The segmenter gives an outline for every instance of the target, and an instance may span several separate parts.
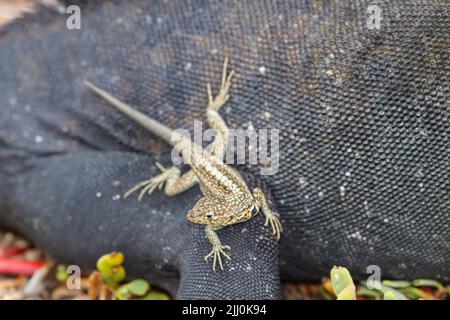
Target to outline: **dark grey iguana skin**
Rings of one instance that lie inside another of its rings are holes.
[[[379,30],[367,30],[366,18],[369,2],[359,1],[207,1],[184,3],[157,1],[103,1],[92,4],[81,3],[82,30],[67,30],[66,15],[45,8],[0,31],[0,225],[25,234],[61,261],[78,264],[88,271],[100,254],[115,250],[124,251],[129,275],[144,277],[175,290],[180,276],[178,298],[279,298],[279,279],[321,279],[334,264],[347,266],[356,276],[363,276],[367,265],[378,264],[384,278],[434,278],[449,281],[449,172],[448,159],[449,33],[448,4],[438,1],[392,1],[380,3],[384,17]],[[86,78],[172,128],[191,128],[194,119],[202,119],[207,101],[205,85],[210,81],[216,89],[224,55],[229,56],[238,76],[233,85],[231,100],[222,113],[230,127],[280,128],[280,169],[274,176],[260,176],[258,166],[238,166],[251,184],[264,184],[283,220],[285,232],[279,246],[262,225],[262,217],[220,231],[221,240],[235,249],[223,273],[213,273],[201,257],[210,249],[201,227],[186,222],[185,215],[201,195],[197,188],[171,199],[158,192],[140,204],[136,199],[123,200],[118,196],[137,182],[154,174],[155,160],[170,164],[170,148],[109,107],[81,85]]]

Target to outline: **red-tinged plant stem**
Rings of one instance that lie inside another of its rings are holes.
[[[10,258],[0,257],[0,274],[15,275],[32,275],[36,271],[44,266],[45,266],[45,262],[41,261],[32,261],[22,260]]]

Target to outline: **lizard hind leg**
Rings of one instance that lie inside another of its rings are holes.
[[[227,75],[228,58],[226,58],[223,67],[221,86],[218,95],[214,97],[212,93],[211,85],[207,83],[208,105],[206,109],[207,120],[210,127],[216,130],[217,134],[215,140],[211,149],[212,153],[218,158],[222,160],[227,147],[229,135],[229,130],[227,125],[224,120],[220,115],[218,111],[229,99],[229,92],[234,71],[232,71]]]
[[[126,198],[136,191],[142,188],[137,200],[141,201],[146,194],[151,195],[157,188],[161,190],[165,183],[166,187],[173,184],[173,182],[177,180],[180,176],[180,170],[175,166],[168,168],[163,167],[160,163],[156,163],[156,165],[161,172],[160,174],[149,179],[143,181],[137,184],[129,190],[124,194],[124,198]]]
[[[208,110],[218,111],[229,99],[229,90],[231,85],[231,81],[235,73],[233,69],[227,76],[228,58],[225,58],[222,75],[221,86],[218,95],[215,97],[213,97],[211,86],[209,83],[207,84],[208,102]]]
[[[256,208],[260,208],[265,217],[265,222],[264,226],[268,226],[270,224],[272,231],[273,235],[275,235],[278,241],[281,237],[281,233],[283,232],[283,228],[280,219],[280,215],[277,213],[272,211],[269,206],[266,198],[263,192],[260,188],[253,188],[253,196],[255,200]]]

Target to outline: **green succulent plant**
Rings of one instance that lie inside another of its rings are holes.
[[[332,285],[333,290],[337,297],[337,300],[356,300],[356,288],[353,282],[353,280],[347,268],[334,266],[330,273],[330,277]]]
[[[97,269],[101,274],[104,282],[110,285],[115,286],[117,285],[126,278],[126,273],[124,268],[122,264],[124,260],[124,255],[120,252],[111,252],[113,253],[106,254],[100,257],[97,262]]]
[[[150,290],[150,286],[148,282],[146,280],[140,279],[135,279],[135,280],[120,286],[115,292],[115,297],[120,300],[126,300],[130,299],[134,297],[142,297]]]
[[[421,288],[424,287],[433,288],[435,292],[444,297],[450,295],[450,287],[446,287],[437,281],[428,279],[419,279],[411,281],[393,280],[389,280],[377,281],[373,280],[361,283],[356,290],[350,273],[346,268],[334,266],[330,273],[330,278],[332,289],[338,300],[355,300],[357,295],[375,299],[394,300],[420,299],[427,300],[436,299],[436,297],[428,291]],[[325,298],[330,299],[329,294],[331,291],[328,286],[328,290],[322,290]]]

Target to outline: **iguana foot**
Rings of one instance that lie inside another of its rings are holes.
[[[161,189],[168,180],[170,179],[179,177],[181,171],[176,167],[174,166],[170,168],[166,168],[157,162],[156,165],[162,173],[147,180],[142,181],[129,190],[124,194],[124,198],[126,198],[134,192],[142,188],[137,200],[141,201],[146,193],[150,196],[156,188]]]
[[[220,268],[223,272],[223,266],[222,261],[221,254],[229,260],[231,260],[231,257],[224,251],[226,250],[230,251],[231,247],[227,245],[224,246],[220,244],[215,244],[217,245],[213,245],[213,249],[212,250],[209,254],[204,257],[205,261],[208,262],[209,257],[213,257],[213,266],[212,268],[215,273],[216,269],[216,263],[218,260]]]

